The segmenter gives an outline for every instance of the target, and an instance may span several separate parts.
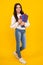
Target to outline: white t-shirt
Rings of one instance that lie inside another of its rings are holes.
[[[23,30],[27,27],[30,26],[29,20],[28,19],[26,23],[25,21],[25,27],[21,27],[21,25],[18,25],[18,21],[17,23],[16,20],[13,14],[11,18],[11,23],[10,28],[15,28]],[[22,14],[18,14],[17,17],[19,18],[21,15]]]

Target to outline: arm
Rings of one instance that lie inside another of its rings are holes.
[[[25,22],[25,27],[29,27],[30,25],[30,23],[28,19],[26,23]]]
[[[14,16],[12,16],[11,21],[10,29],[11,28],[16,28],[18,26],[18,22],[16,22],[16,20]]]
[[[25,27],[29,27],[30,25],[29,20],[26,21],[28,22],[23,22],[20,24],[21,26],[24,25]]]

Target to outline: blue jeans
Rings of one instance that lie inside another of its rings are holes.
[[[15,31],[16,43],[16,51],[18,55],[19,59],[21,56],[20,50],[21,52],[26,46],[26,39],[25,34],[25,30],[21,30],[16,28]],[[21,48],[20,46],[20,40],[22,44]]]

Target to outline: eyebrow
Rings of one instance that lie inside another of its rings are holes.
[[[17,7],[18,7],[18,6],[17,5]]]

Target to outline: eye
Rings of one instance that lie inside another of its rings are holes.
[[[18,8],[22,8],[20,7],[15,7]]]
[[[17,8],[21,8],[18,4],[16,7]]]

